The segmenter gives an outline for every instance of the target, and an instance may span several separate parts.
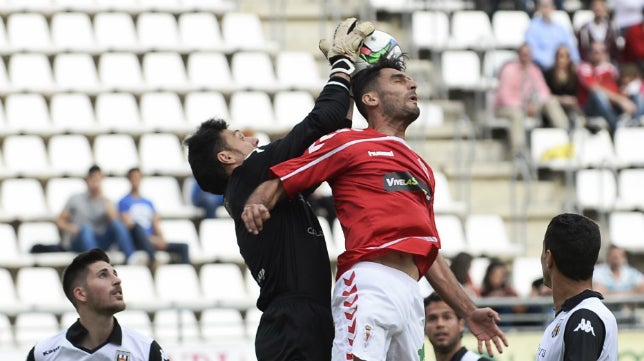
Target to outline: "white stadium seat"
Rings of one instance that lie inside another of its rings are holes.
[[[242,272],[238,265],[230,263],[210,263],[202,266],[199,273],[203,296],[219,307],[229,307],[237,309],[245,309],[254,305],[255,301],[248,293]]]
[[[130,135],[124,134],[100,134],[94,138],[93,150],[95,163],[98,164],[106,175],[124,175],[131,168],[139,165],[139,161],[138,152],[134,140]]]
[[[50,104],[49,108],[52,126],[57,133],[68,133],[94,135],[101,130],[96,122],[94,109],[88,95],[84,93],[56,93],[50,99]]]
[[[452,13],[451,24],[451,34],[449,46],[456,49],[486,49],[494,46],[494,37],[491,24],[488,16],[484,11],[478,10],[465,10]]]
[[[243,90],[258,90],[270,92],[278,90],[280,86],[277,81],[272,61],[268,53],[259,51],[255,52],[247,51],[237,52],[232,55],[230,66],[233,79]]]
[[[275,131],[287,132],[300,122],[313,110],[314,104],[314,99],[310,92],[302,90],[296,90],[294,91],[280,91],[275,94],[274,99],[274,108],[276,124],[275,125]]]
[[[44,191],[38,180],[31,178],[14,178],[10,179],[5,179],[0,186],[0,191],[2,206],[5,216],[12,220],[30,221],[33,220],[50,220],[53,215],[48,208],[45,199]]]
[[[146,92],[141,96],[139,105],[141,117],[141,122],[145,131],[150,133],[157,132],[162,132],[183,133],[192,130],[184,118],[184,110],[180,98],[176,93],[170,92]]]
[[[492,28],[497,48],[516,49],[525,41],[525,32],[531,20],[529,16],[526,12],[518,10],[499,10],[494,13],[492,17]]]
[[[100,56],[97,69],[102,86],[107,90],[135,92],[140,92],[146,89],[140,64],[136,54],[132,53],[120,52],[122,53],[104,53]]]
[[[58,271],[52,267],[23,267],[17,271],[15,283],[17,294],[22,303],[26,304],[34,310],[60,313],[74,309],[64,294],[62,287],[62,283]],[[47,298],[42,296],[47,294]]]
[[[232,262],[240,265],[244,262],[240,252],[236,237],[234,220],[231,218],[220,218],[212,219],[203,219],[199,226],[199,234],[202,248],[209,257],[213,257],[215,261],[224,262]]]
[[[170,306],[170,303],[159,298],[157,292],[153,276],[149,268],[143,265],[120,265],[115,268],[120,279],[123,292],[123,296],[128,305],[134,308],[139,308],[149,310],[156,310]]]
[[[146,133],[141,136],[139,143],[139,157],[141,164],[141,170],[144,174],[153,175],[162,175],[187,176],[191,174],[188,162],[179,139],[176,135],[168,133]]]
[[[218,308],[211,308],[203,311],[200,319],[201,335],[205,341],[215,341],[219,342],[230,341],[246,341],[247,337],[244,322],[240,312],[234,309]]]
[[[138,39],[134,22],[131,15],[126,13],[112,12],[98,12],[94,18],[94,28],[96,44],[101,51],[116,51],[133,52],[139,49]],[[131,3],[131,1],[125,0]]]
[[[186,63],[188,80],[192,89],[206,91],[218,91],[228,94],[241,88],[232,80],[232,75],[228,61],[223,53],[215,52],[195,52],[188,55],[187,64]]]
[[[57,52],[64,52],[75,51],[92,53],[97,50],[93,26],[89,14],[81,12],[57,12],[52,15],[51,22],[51,35],[53,46]]]
[[[19,249],[18,245],[17,236],[13,226],[7,223],[0,223],[0,246],[2,250],[0,253],[0,273],[7,271],[10,269],[16,269],[21,267],[32,266],[35,264],[32,255],[22,253]],[[10,307],[16,307],[19,303],[16,296],[12,280],[11,289],[6,288],[1,275],[0,276],[0,289],[4,290],[8,290],[6,294],[0,292],[0,310],[5,310]]]
[[[154,314],[154,321],[153,323],[155,338],[159,343],[163,344],[187,343],[196,342],[200,341],[199,324],[195,316],[194,312],[188,310],[168,309],[156,311]]]
[[[608,228],[609,242],[630,252],[640,253],[644,252],[644,245],[641,240],[641,236],[644,231],[644,213],[637,211],[614,211],[609,214],[608,219]]]
[[[60,234],[57,227],[53,221],[47,221],[43,222],[24,222],[19,225],[17,234],[19,247],[22,254],[29,254],[34,245],[55,246],[60,245],[61,241]],[[36,266],[51,267],[64,267],[70,264],[76,255],[74,252],[58,251],[54,252],[46,252],[33,254],[34,263]]]
[[[132,135],[141,133],[143,129],[141,122],[139,108],[136,100],[133,94],[129,93],[103,93],[96,96],[95,107],[96,119],[98,123],[98,127],[100,131],[119,133],[123,133]]]
[[[178,20],[178,24],[180,40],[182,45],[186,51],[205,51],[226,52],[227,48],[224,43],[223,38],[221,34],[219,22],[216,16],[210,12],[196,12],[194,13],[184,13],[179,15]]]
[[[163,264],[158,267],[155,273],[155,282],[157,294],[162,301],[169,302],[176,308],[185,308],[187,309],[196,308],[200,309],[212,305],[202,294],[197,272],[193,266],[188,264]]]
[[[221,24],[222,36],[226,45],[233,51],[252,51],[256,50],[269,52],[274,51],[278,48],[276,43],[269,40],[265,37],[263,29],[259,15],[255,13],[228,12],[223,15]]]
[[[56,90],[56,86],[54,82],[52,68],[46,55],[41,53],[17,53],[12,55],[9,59],[7,66],[12,88],[15,91],[29,91],[45,93],[49,93]]]
[[[158,91],[165,91],[184,92],[188,90],[188,83],[186,69],[179,53],[171,52],[160,52],[156,53],[144,53],[142,61],[142,68],[144,80],[148,89]]]
[[[276,128],[276,123],[273,105],[269,96],[266,92],[260,91],[239,91],[232,94],[229,104],[229,110],[231,119],[230,124],[231,128],[236,129],[251,129],[257,131],[269,133],[274,133]]]
[[[46,184],[45,189],[47,204],[52,213],[58,215],[63,209],[70,197],[75,194],[87,191],[87,186],[84,177],[87,173],[87,171],[91,165],[91,164],[84,168],[84,172],[82,175],[74,177],[55,177],[49,178]]]
[[[41,177],[45,178],[56,175],[55,170],[51,167],[44,140],[42,137],[35,135],[9,135],[4,141],[2,150],[4,157],[5,165],[10,172],[18,176],[29,177]]]
[[[504,221],[500,215],[496,214],[469,214],[466,218],[464,228],[469,252],[476,256],[515,257],[522,254],[524,250],[522,245],[513,242],[509,239]]]
[[[412,13],[411,26],[412,33],[411,37],[414,48],[420,50],[431,50],[440,51],[448,46],[450,30],[449,29],[449,19],[447,14],[443,12],[425,11],[416,11]]]
[[[46,338],[50,337],[58,332],[60,328],[58,321],[55,314],[48,312],[25,312],[17,314],[14,325],[14,330],[16,346],[26,350],[30,349],[36,343],[41,341]]]
[[[72,53],[74,54],[58,54],[55,58],[53,64],[53,75],[58,88],[63,91],[79,91],[92,94],[102,91],[102,88],[94,62],[90,54]]]
[[[191,218],[200,215],[200,212],[192,206],[189,206],[184,203],[178,180],[172,176],[148,176],[143,178],[140,188],[141,194],[149,199],[153,202],[158,213],[161,218]]]
[[[185,117],[191,129],[194,130],[205,120],[213,118],[218,118],[229,121],[230,117],[227,104],[223,94],[221,92],[213,91],[204,91],[202,92],[191,92],[186,95],[184,102],[184,107]]]
[[[24,94],[9,94],[5,100],[5,108],[7,131],[10,134],[20,133],[23,134],[34,134],[49,135],[56,132],[52,124],[50,113],[43,95],[34,93],[26,93]]]
[[[173,15],[169,13],[158,13],[144,12],[138,15],[136,22],[137,33],[139,44],[143,51],[180,51],[180,41],[177,23]]]
[[[53,50],[49,28],[46,18],[43,14],[33,13],[13,13],[8,16],[6,22],[6,28],[9,44],[14,51],[31,51],[45,53],[49,52]]]

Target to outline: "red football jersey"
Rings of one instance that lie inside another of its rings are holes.
[[[440,247],[440,241],[434,220],[433,199],[435,182],[431,168],[402,138],[384,135],[372,129],[343,129],[324,136],[311,145],[302,156],[279,164],[271,168],[273,176],[279,177],[289,197],[293,196],[326,180],[331,185],[338,218],[344,231],[346,251],[338,257],[338,277],[356,262],[384,255],[392,250],[396,250],[416,255],[414,259],[422,276],[432,264]]]

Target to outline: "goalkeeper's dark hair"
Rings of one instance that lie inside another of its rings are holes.
[[[110,259],[103,249],[95,248],[88,251],[78,254],[68,266],[63,270],[62,283],[63,289],[66,296],[75,308],[77,308],[77,303],[73,293],[74,288],[86,284],[86,281],[90,265],[100,261],[110,263]]]
[[[547,228],[544,238],[544,244],[545,250],[550,250],[555,263],[561,274],[575,281],[581,281],[591,279],[601,246],[601,235],[599,227],[596,222],[582,215],[569,213],[565,213],[554,217],[550,222]]]
[[[376,81],[379,76],[382,69],[391,68],[401,71],[406,71],[405,60],[408,56],[404,53],[394,57],[381,57],[378,62],[371,65],[353,75],[351,82],[352,86],[352,91],[356,107],[363,117],[368,120],[365,106],[361,99],[363,94],[375,90]]]
[[[223,166],[218,160],[217,155],[219,152],[226,149],[227,144],[222,135],[223,130],[228,129],[228,125],[223,119],[212,118],[202,123],[198,128],[196,132],[184,140],[184,144],[188,149],[188,160],[194,177],[200,188],[207,192],[215,194],[224,194],[227,185],[228,177]]]

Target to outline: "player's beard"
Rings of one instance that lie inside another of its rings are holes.
[[[433,347],[435,352],[441,354],[447,354],[453,350],[458,343],[459,342],[459,338],[453,338],[455,339],[452,339],[447,343],[436,344],[432,344]]]

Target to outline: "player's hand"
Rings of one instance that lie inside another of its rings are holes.
[[[263,229],[264,222],[270,219],[270,213],[268,209],[262,204],[248,204],[244,206],[242,214],[242,219],[249,233],[256,235]]]
[[[503,353],[503,347],[501,341],[505,347],[508,347],[508,343],[506,337],[497,324],[500,320],[498,313],[487,306],[486,308],[477,308],[466,320],[468,327],[473,335],[478,339],[478,351],[481,355],[483,352],[483,343],[485,343],[485,347],[488,354],[492,357],[494,356],[494,351],[490,343],[492,341],[499,353]]]
[[[366,37],[373,33],[375,29],[374,25],[370,22],[361,22],[354,18],[348,18],[338,25],[335,30],[333,40],[323,39],[319,41],[319,47],[322,52],[329,61],[332,66],[340,59],[345,59],[354,64],[358,59],[360,49]]]

